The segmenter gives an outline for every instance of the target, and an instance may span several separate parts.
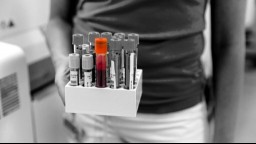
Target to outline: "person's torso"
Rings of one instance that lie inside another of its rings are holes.
[[[190,34],[196,33],[204,29],[204,13],[207,0],[80,0],[78,7],[77,22],[81,21],[86,23],[86,25],[82,26],[85,29],[90,31],[95,30],[100,31],[123,32],[133,32],[140,33],[142,38],[155,40],[158,39],[164,39],[182,36]]]
[[[104,31],[112,32],[139,33],[141,37],[141,43],[139,47],[139,55],[138,64],[144,71],[144,92],[140,108],[140,112],[147,113],[166,113],[180,110],[196,105],[201,99],[204,79],[203,70],[201,66],[200,59],[204,46],[204,39],[202,33],[205,27],[205,23],[204,16],[207,0],[80,0],[76,17],[74,19],[74,33],[87,33],[91,31],[106,32]]]

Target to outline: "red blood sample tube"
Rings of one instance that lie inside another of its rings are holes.
[[[107,67],[107,54],[108,40],[105,38],[96,38],[95,40],[95,44],[96,60],[96,87],[100,88],[104,88],[107,87],[106,71]]]

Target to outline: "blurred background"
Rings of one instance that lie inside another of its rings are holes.
[[[69,133],[65,126],[63,118],[64,114],[64,107],[58,95],[57,89],[54,84],[54,71],[47,45],[44,31],[48,21],[50,12],[50,0],[0,0],[0,57],[4,60],[0,60],[0,138],[0,143],[5,142],[29,142],[54,143],[67,142]],[[245,84],[245,94],[240,103],[239,114],[239,119],[237,125],[239,130],[237,134],[237,142],[256,142],[256,127],[255,123],[256,119],[256,66],[256,35],[255,8],[256,2],[253,0],[248,0],[247,10],[246,27],[245,34],[247,38],[247,51],[246,58],[247,60]],[[205,32],[206,42],[205,54],[201,57],[206,68],[205,71],[209,78],[212,70],[210,44],[210,15],[209,11],[210,7],[208,7],[208,11],[206,17],[208,25]]]

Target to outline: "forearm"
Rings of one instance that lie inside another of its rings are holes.
[[[215,117],[215,142],[233,142],[235,137],[236,129],[236,125],[238,105],[239,100],[243,94],[244,76],[245,54],[245,29],[244,25],[245,19],[245,9],[246,1],[234,0],[215,0],[211,1],[212,7],[212,42],[213,60],[213,64],[214,90],[217,101]]]
[[[245,49],[243,44],[224,46],[221,48],[226,50],[223,55],[215,56],[214,73],[215,92],[217,99],[216,115],[215,124],[215,142],[233,142],[236,130],[235,128],[236,126],[238,103],[240,98],[243,94],[244,76],[244,57]]]
[[[58,69],[59,66],[63,64],[63,62],[68,60],[68,56],[70,52],[71,54],[72,48],[71,41],[72,29],[70,24],[64,21],[59,18],[53,18],[49,23],[47,29],[47,36],[49,48],[52,56],[52,59],[54,63],[55,69]]]

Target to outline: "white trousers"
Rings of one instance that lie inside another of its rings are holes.
[[[183,111],[163,115],[159,115],[139,114],[137,118],[131,118],[109,117],[100,116],[78,115],[76,117],[76,125],[80,127],[84,133],[82,140],[78,141],[74,139],[70,142],[82,142],[87,143],[98,142],[96,143],[105,142],[113,142],[144,143],[203,143],[208,142],[208,137],[209,129],[208,127],[206,106],[205,103],[201,103],[193,107]]]

